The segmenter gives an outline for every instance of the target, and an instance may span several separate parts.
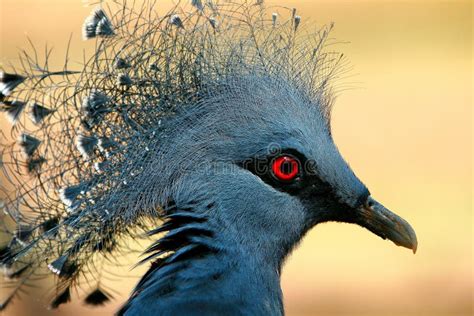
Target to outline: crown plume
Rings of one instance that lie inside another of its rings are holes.
[[[316,99],[329,123],[332,94],[328,87],[330,80],[340,77],[341,55],[324,50],[332,25],[324,27],[313,35],[302,34],[302,21],[295,11],[275,7],[276,13],[267,12],[260,1],[248,1],[244,5],[229,2],[189,0],[190,10],[183,10],[180,5],[161,15],[149,2],[139,10],[127,7],[127,2],[113,1],[109,5],[94,9],[85,19],[82,29],[83,38],[97,41],[95,50],[84,63],[66,64],[63,69],[50,69],[50,63],[39,61],[31,56],[24,57],[18,74],[0,71],[0,109],[13,124],[11,144],[2,144],[0,167],[14,188],[2,210],[15,227],[1,227],[11,238],[10,243],[0,249],[0,262],[19,283],[17,293],[28,285],[27,280],[42,277],[45,266],[56,279],[56,295],[50,304],[53,309],[71,300],[71,290],[90,279],[99,280],[105,272],[103,268],[91,269],[98,262],[110,263],[127,245],[128,238],[155,238],[158,233],[169,232],[148,249],[146,261],[153,260],[156,267],[182,261],[198,252],[203,253],[215,251],[204,242],[212,233],[203,226],[205,219],[186,211],[166,208],[176,173],[171,170],[177,162],[163,159],[163,153],[178,115],[185,113],[194,106],[206,106],[206,99],[219,97],[223,90],[230,93],[236,82],[245,77],[267,78],[274,77],[298,87],[308,99]],[[103,287],[97,287],[85,297],[85,304],[100,305],[113,298]],[[5,308],[14,296],[14,292],[0,307]],[[191,225],[184,231],[175,230],[182,225]],[[28,104],[26,120],[22,118]]]

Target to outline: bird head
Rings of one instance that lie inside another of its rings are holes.
[[[381,237],[392,241],[396,244],[416,251],[417,243],[414,231],[408,223],[372,198],[368,189],[357,177],[341,156],[332,138],[327,110],[328,101],[323,98],[311,99],[292,83],[282,78],[255,75],[229,79],[215,87],[216,93],[211,93],[200,101],[199,105],[181,114],[173,124],[176,128],[164,154],[164,161],[174,166],[175,192],[186,192],[186,200],[191,192],[197,196],[204,196],[207,204],[210,200],[216,209],[206,215],[218,219],[238,239],[251,250],[266,248],[270,257],[283,258],[310,228],[320,223],[331,221],[353,223],[361,226]]]

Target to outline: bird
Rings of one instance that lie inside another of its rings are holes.
[[[113,292],[102,280],[107,273],[106,264],[120,261],[120,256],[132,251],[131,240],[146,240],[150,246],[137,249],[142,254],[135,264],[149,266],[116,315],[284,315],[280,278],[285,260],[311,228],[321,223],[339,222],[356,224],[397,245],[417,251],[417,236],[409,223],[379,203],[352,170],[337,148],[331,133],[331,109],[338,91],[336,82],[344,76],[347,63],[344,55],[330,50],[335,41],[329,36],[334,24],[317,28],[307,25],[294,8],[267,7],[263,1],[193,1],[188,4],[179,3],[162,15],[151,1],[138,8],[119,1],[96,7],[84,21],[82,39],[95,42],[94,50],[84,62],[71,65],[67,57],[63,69],[54,69],[35,54],[23,56],[20,72],[2,71],[0,78],[0,108],[10,120],[16,141],[10,142],[4,134],[2,142],[2,169],[13,188],[0,206],[3,211],[1,230],[10,237],[0,248],[0,263],[12,286],[12,292],[0,306],[0,310],[6,309],[22,290],[39,276],[53,275],[56,281],[48,307],[57,308],[71,300],[76,287],[87,288],[84,303],[96,306],[111,301]]]

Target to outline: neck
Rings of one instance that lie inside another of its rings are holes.
[[[279,263],[271,260],[257,251],[243,247],[235,238],[228,238],[229,230],[224,237],[222,228],[212,224],[201,212],[175,211],[168,216],[168,221],[158,228],[149,233],[154,235],[168,230],[166,235],[151,245],[146,252],[150,254],[148,260],[152,260],[152,266],[139,283],[129,301],[118,314],[128,315],[157,314],[157,306],[164,314],[209,315],[221,314],[283,315],[282,295],[280,286]],[[170,254],[162,257],[166,253]]]

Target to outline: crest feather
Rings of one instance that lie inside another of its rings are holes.
[[[329,37],[332,24],[313,31],[306,29],[302,19],[294,10],[272,7],[273,14],[253,0],[242,3],[192,0],[163,13],[147,1],[139,12],[122,1],[110,1],[106,7],[94,9],[84,22],[82,29],[83,38],[97,40],[94,50],[84,63],[67,64],[63,69],[50,69],[48,61],[38,61],[34,56],[23,56],[18,74],[0,71],[0,108],[14,125],[11,144],[2,144],[1,167],[9,188],[15,188],[2,209],[12,227],[1,227],[11,238],[10,244],[0,249],[0,261],[18,280],[19,284],[1,307],[5,307],[27,284],[28,279],[39,279],[47,266],[56,276],[57,295],[50,305],[55,308],[71,300],[71,290],[89,280],[99,280],[107,271],[106,266],[121,254],[130,252],[129,238],[152,238],[157,240],[146,251],[148,257],[142,261],[154,260],[156,269],[178,261],[185,261],[199,253],[210,253],[214,251],[209,242],[213,234],[201,225],[207,218],[176,206],[164,207],[172,197],[172,185],[177,173],[177,161],[163,158],[177,120],[194,108],[212,107],[205,101],[229,97],[223,94],[242,93],[242,87],[236,84],[243,78],[275,78],[295,88],[329,120],[333,92],[330,88],[331,81],[340,77],[344,67],[342,55],[324,48],[333,43]],[[85,299],[86,304],[100,305],[113,297],[97,286]],[[29,119],[21,119],[27,103]],[[167,232],[167,236],[158,239],[157,234]],[[17,267],[14,262],[25,264]]]

